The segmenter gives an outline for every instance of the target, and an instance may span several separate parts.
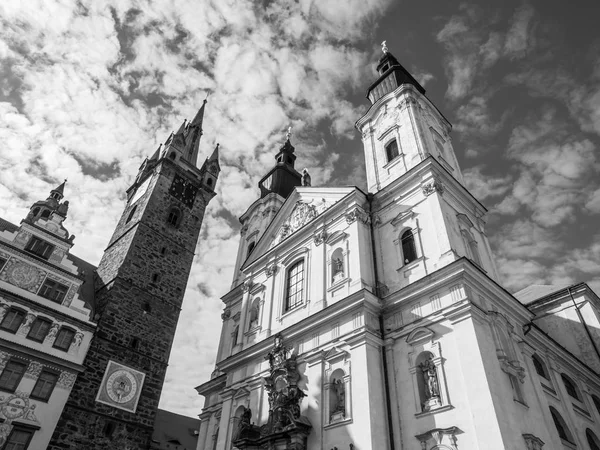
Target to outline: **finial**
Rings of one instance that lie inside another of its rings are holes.
[[[206,103],[207,103],[207,100],[210,94],[211,93],[207,91],[206,96],[203,102]]]
[[[388,48],[386,42],[388,41],[384,40],[381,44],[382,48],[382,52],[385,54],[388,53]]]
[[[288,140],[289,141],[291,137],[292,133],[292,128],[293,127],[289,126],[286,134],[286,140]]]

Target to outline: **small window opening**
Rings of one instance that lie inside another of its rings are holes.
[[[152,276],[152,282],[155,283],[156,283],[160,281],[160,274],[156,273],[155,272]]]
[[[381,68],[382,73],[386,72],[389,68],[389,66],[390,65],[386,64],[382,67],[382,70]]]
[[[179,224],[181,215],[180,211],[176,208],[172,208],[169,213],[167,221],[170,225],[177,227]]]
[[[401,241],[403,258],[404,264],[407,264],[417,259],[416,249],[414,237],[412,230],[409,229],[404,232],[401,237]]]
[[[138,349],[139,347],[140,340],[136,337],[132,337],[130,343],[130,347],[134,349]]]
[[[169,155],[170,159],[175,160],[176,157],[175,152],[173,152]]]
[[[160,255],[165,255],[166,253],[166,249],[167,251],[166,247],[162,247],[160,253],[162,254]]]
[[[46,210],[43,211],[41,215],[42,218],[48,218],[50,215],[51,211],[46,209]]]
[[[112,437],[116,429],[116,424],[113,422],[107,422],[104,427],[103,432],[103,434],[107,437]]]
[[[149,302],[145,302],[143,308],[144,315],[145,314],[151,313],[152,309],[150,304]]]
[[[126,223],[129,223],[132,219],[137,209],[137,205],[135,205],[131,210],[127,218]]]
[[[37,207],[33,209],[32,214],[35,216],[37,216],[38,212],[39,214],[40,209],[41,208]]]
[[[247,254],[245,255],[249,256],[255,247],[256,243],[254,241],[249,244],[247,250]]]
[[[395,139],[388,143],[385,148],[388,163],[389,162],[393,160],[399,156],[399,151],[397,142]]]
[[[212,186],[213,184],[213,180],[210,178],[208,178],[207,181],[208,186]]]

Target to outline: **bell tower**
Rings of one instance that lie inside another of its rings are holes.
[[[78,377],[54,433],[49,449],[103,449],[110,448],[149,449],[152,430],[179,315],[206,207],[215,194],[214,189],[220,173],[217,148],[198,170],[196,163],[202,129],[205,101],[194,121],[184,124],[148,159],[143,162],[134,183],[127,191],[127,203],[96,271],[94,310],[92,314],[97,327],[84,363],[84,371]]]
[[[374,193],[382,189],[425,159],[431,155],[455,178],[463,184],[463,178],[452,145],[450,134],[452,126],[436,107],[425,95],[425,90],[420,84],[398,61],[389,51],[384,41],[382,45],[383,54],[376,68],[378,75],[377,80],[367,89],[367,97],[371,103],[371,107],[363,117],[357,121],[356,126],[362,136],[366,164],[368,191]]]

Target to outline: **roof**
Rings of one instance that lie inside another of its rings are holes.
[[[81,286],[79,293],[81,298],[91,310],[90,316],[90,320],[94,320],[95,310],[95,284],[94,275],[97,267],[70,253],[66,256],[78,269],[79,274],[84,276],[84,282]]]
[[[152,438],[153,442],[159,444],[158,449],[195,450],[197,445],[199,428],[200,428],[200,420],[161,409],[157,409]]]
[[[0,231],[8,231],[13,232],[19,229],[19,227],[1,218],[0,219]]]
[[[541,298],[549,295],[553,293],[564,289],[569,286],[568,284],[562,285],[539,285],[535,284],[527,287],[512,295],[519,300],[522,304],[527,305]]]

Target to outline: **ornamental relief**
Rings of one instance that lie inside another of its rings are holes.
[[[29,291],[33,293],[37,292],[46,274],[46,272],[35,267],[20,261],[10,260],[0,275],[0,279],[21,288]]]
[[[333,202],[328,202],[323,198],[320,203],[313,200],[307,202],[300,200],[297,202],[288,218],[281,226],[277,234],[270,247],[272,248],[284,240],[296,231],[314,219],[333,204]]]

